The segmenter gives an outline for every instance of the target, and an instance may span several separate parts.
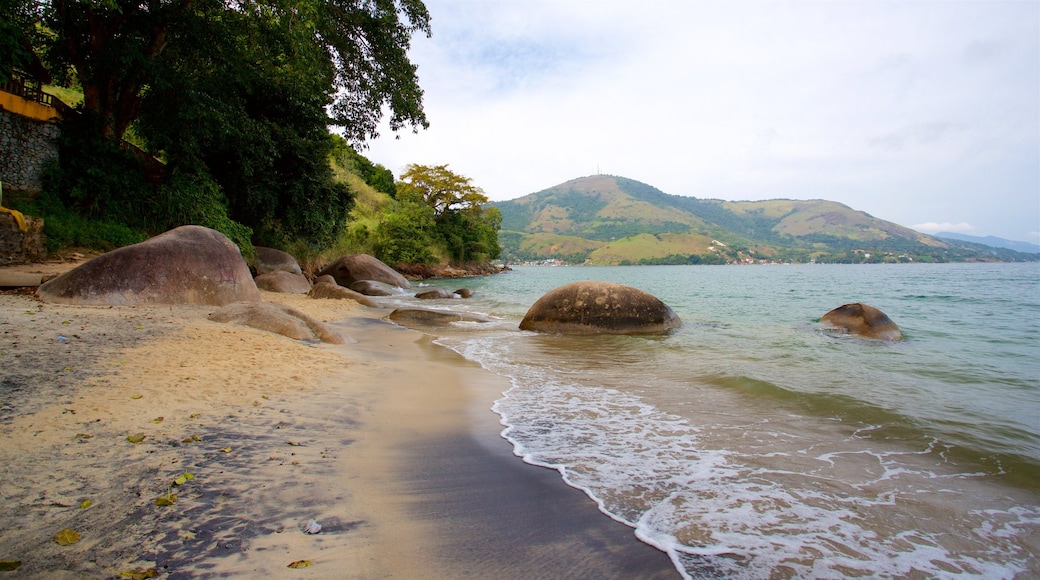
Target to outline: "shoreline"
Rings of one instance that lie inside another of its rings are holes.
[[[252,329],[207,321],[211,308],[171,306],[96,308],[45,304],[25,294],[0,294],[0,432],[6,441],[0,453],[8,471],[0,482],[0,560],[21,560],[20,577],[111,577],[126,571],[156,569],[162,577],[284,575],[290,562],[309,560],[310,567],[293,572],[308,577],[617,577],[679,577],[666,554],[636,539],[634,531],[602,514],[582,492],[566,485],[555,471],[528,465],[514,455],[490,406],[509,383],[433,342],[429,336],[378,320],[387,313],[348,303],[264,292],[264,300],[283,302],[331,323],[354,344],[313,346]],[[65,528],[79,531],[80,542],[59,547],[53,535]],[[174,505],[159,507],[153,500],[170,493],[179,496]],[[302,533],[311,518],[324,526],[318,535]],[[195,478],[174,488],[171,482],[185,472]],[[142,443],[129,443],[127,435],[145,433]]]

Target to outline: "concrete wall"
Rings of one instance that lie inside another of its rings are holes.
[[[5,102],[0,102],[0,177],[4,190],[15,190],[35,192],[41,191],[42,187],[40,180],[42,167],[45,161],[57,156],[57,149],[55,141],[59,134],[58,126],[47,120],[40,120],[34,117],[45,116],[46,112],[30,117],[12,113],[9,107],[5,107]],[[14,97],[10,94],[0,92],[1,97]],[[43,109],[55,110],[41,105]]]

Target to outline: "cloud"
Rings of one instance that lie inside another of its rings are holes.
[[[910,226],[914,229],[924,233],[931,234],[942,232],[961,233],[973,232],[976,228],[969,223],[963,222],[955,224],[947,222],[940,223],[932,222],[928,222]]]
[[[963,127],[959,124],[947,122],[929,122],[906,126],[891,132],[875,137],[870,138],[868,142],[870,146],[891,151],[901,151],[908,145],[925,145],[940,141],[948,134]]]
[[[433,38],[417,38],[409,54],[417,65],[431,129],[396,139],[385,129],[365,155],[398,174],[407,163],[447,164],[484,189],[492,200],[512,199],[599,171],[642,181],[672,194],[719,199],[829,199],[903,225],[971,216],[976,232],[1007,237],[1040,229],[1036,191],[1040,190],[1040,6],[1039,2],[705,2],[585,0],[424,0],[433,17]]]

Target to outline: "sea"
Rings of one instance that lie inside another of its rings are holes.
[[[475,292],[471,299],[433,302],[422,306],[485,313],[494,319],[487,323],[463,322],[435,332],[437,343],[510,380],[511,387],[491,406],[516,454],[527,463],[556,470],[566,483],[585,492],[604,514],[632,528],[639,539],[666,552],[685,578],[1040,578],[1040,263],[960,263],[952,264],[563,267],[521,266],[491,277],[426,282],[450,290],[463,286]],[[558,286],[578,280],[610,281],[638,288],[660,298],[678,314],[684,325],[664,336],[560,336],[518,330],[518,324],[534,301]],[[903,330],[905,341],[892,343],[835,334],[817,325],[823,313],[852,301],[882,309]]]

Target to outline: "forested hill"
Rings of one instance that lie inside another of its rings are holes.
[[[499,237],[505,259],[513,261],[556,259],[571,263],[606,264],[704,264],[808,261],[847,263],[880,262],[1003,261],[1036,261],[1036,255],[934,238],[829,200],[780,200],[733,202],[671,195],[649,185],[623,177],[598,175],[576,179],[517,199],[492,204],[502,212],[503,220]]]

